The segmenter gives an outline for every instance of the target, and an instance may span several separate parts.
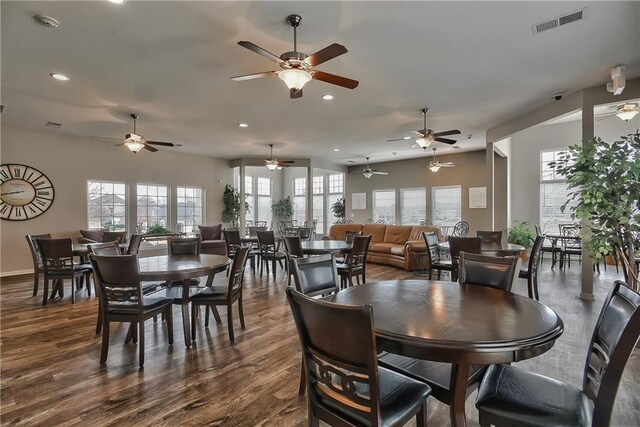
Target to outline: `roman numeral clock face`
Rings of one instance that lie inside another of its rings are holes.
[[[2,164],[0,168],[0,218],[4,220],[19,221],[31,219],[40,215],[47,211],[52,204],[54,199],[54,189],[50,180],[41,172],[34,168],[25,165],[17,164]]]

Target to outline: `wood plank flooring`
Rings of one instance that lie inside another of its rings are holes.
[[[168,347],[165,323],[146,322],[146,361],[143,371],[137,368],[137,345],[124,343],[125,327],[112,325],[111,343],[107,365],[99,365],[100,336],[95,334],[97,303],[95,297],[87,298],[85,291],[78,292],[76,304],[71,304],[67,283],[65,300],[52,300],[47,307],[41,307],[41,294],[31,297],[31,278],[4,282],[0,285],[1,383],[0,420],[3,425],[142,425],[297,426],[306,424],[306,400],[297,396],[300,355],[296,333],[284,295],[286,283],[283,272],[279,268],[277,282],[271,277],[260,280],[247,270],[245,285],[245,317],[248,325],[243,332],[236,317],[236,343],[231,345],[227,334],[225,312],[221,324],[204,329],[202,318],[198,323],[197,342],[190,351],[184,348],[179,310],[174,310],[175,345]],[[604,297],[616,276],[614,267],[595,278],[596,302],[579,301],[578,263],[565,273],[550,272],[547,260],[541,278],[541,300],[558,312],[565,322],[566,331],[552,350],[537,358],[519,363],[518,367],[537,372],[580,386],[586,348]],[[640,418],[640,355],[637,350],[628,364],[620,389],[612,426],[638,426]],[[390,267],[371,265],[368,272],[368,281],[396,278],[415,278],[412,273]],[[436,426],[448,426],[448,407],[430,398],[429,407],[429,424]],[[476,426],[475,393],[466,401],[469,425]],[[526,282],[518,282],[518,293],[526,293]],[[219,274],[215,281],[224,283],[224,274]]]

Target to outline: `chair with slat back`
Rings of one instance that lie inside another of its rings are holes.
[[[105,231],[104,236],[103,243],[112,242],[114,241],[118,243],[125,243],[126,241],[127,232],[126,231],[116,232]]]
[[[181,237],[170,237],[168,240],[168,253],[170,256],[183,255],[200,255],[201,251],[201,236],[189,238]],[[200,278],[190,279],[190,286],[197,287],[200,283]],[[169,283],[170,286],[176,286],[178,287],[182,285],[182,280],[174,280]],[[179,298],[178,293],[175,298]]]
[[[357,236],[361,236],[363,235],[363,231],[361,230],[359,231],[346,231],[345,234],[345,242],[351,244],[353,244],[354,238]]]
[[[368,305],[360,306],[340,305],[310,298],[288,287],[286,293],[296,326],[302,348],[308,393],[308,425],[318,426],[320,420],[330,425],[339,426],[365,425],[372,426],[402,426],[415,416],[417,426],[427,426],[426,401],[431,391],[427,385],[382,367],[378,367],[372,308]]]
[[[337,269],[335,258],[332,254],[304,258],[292,259],[292,272],[296,290],[301,293],[310,297],[331,295],[339,292],[339,285]],[[301,370],[299,390],[299,395],[303,395],[305,391],[306,385],[304,366],[302,365]]]
[[[453,267],[451,281],[458,281],[458,264],[460,252],[464,252],[477,254],[481,253],[481,237],[459,237],[451,236],[448,238],[449,246],[449,250]]]
[[[584,369],[582,389],[544,376],[506,365],[492,365],[487,371],[479,389],[476,405],[479,411],[480,426],[498,425],[503,426],[575,425],[586,426],[608,426],[616,400],[616,396],[625,366],[640,336],[640,295],[621,282],[616,280],[604,302],[589,345]]]
[[[338,273],[341,278],[341,287],[354,286],[353,277],[355,277],[357,284],[361,283],[360,277],[362,277],[362,283],[366,283],[366,264],[369,247],[372,236],[368,235],[369,236],[355,236],[352,247],[346,258],[346,263],[338,263]]]
[[[484,231],[478,230],[476,233],[481,239],[482,244],[486,245],[491,246],[501,245],[503,232],[501,231]]]
[[[308,227],[298,227],[298,236],[304,241],[310,241],[312,237],[312,228]]]
[[[422,232],[426,247],[426,252],[428,264],[429,280],[431,280],[433,275],[433,271],[437,270],[437,279],[440,280],[442,271],[447,271],[451,273],[453,270],[453,265],[451,261],[447,260],[443,260],[440,256],[438,245],[438,238],[435,232]]]
[[[32,258],[33,266],[34,270],[33,285],[33,296],[36,296],[39,288],[39,277],[44,271],[41,252],[39,247],[36,241],[38,239],[50,239],[52,234],[46,233],[48,234],[29,235],[25,235]]]
[[[139,250],[143,237],[141,234],[132,234],[130,237],[128,247],[126,251],[126,254],[138,254]]]
[[[511,292],[516,274],[519,272],[521,261],[520,257],[494,257],[470,253],[461,252],[459,260],[459,283],[489,287]]]
[[[419,223],[420,226],[433,226],[433,224],[431,220],[425,219],[426,220],[421,220]]]
[[[542,235],[537,235],[531,250],[527,266],[522,267],[518,275],[519,278],[527,279],[528,293],[529,298],[534,298],[539,301],[538,282],[537,278],[538,276],[538,270],[542,257],[542,250],[545,237]]]
[[[466,237],[468,233],[469,229],[469,225],[468,222],[464,221],[458,221],[454,226],[451,236],[456,237]]]
[[[303,251],[301,241],[303,240],[298,236],[283,236],[283,242],[284,246],[287,260],[286,264],[287,270],[287,285],[290,286],[291,284],[291,277],[293,273],[292,263],[294,259],[301,258],[305,256]]]
[[[117,241],[110,241],[112,242],[91,244],[88,245],[89,253],[93,255],[106,256],[118,256],[122,255],[119,245]],[[96,334],[100,333],[102,329],[103,316],[102,313],[102,306],[100,303],[101,299],[100,288],[97,284],[96,274],[94,271],[94,281],[96,284],[95,290],[98,297],[99,302],[98,307],[98,313],[96,325]]]
[[[54,281],[54,289],[52,293],[58,292],[61,297],[63,296],[64,279],[71,279],[71,289],[72,303],[75,303],[75,298],[76,286],[81,287],[85,280],[87,291],[90,296],[90,276],[92,272],[91,266],[87,264],[74,264],[74,259],[72,247],[72,240],[69,238],[62,239],[36,239],[42,257],[44,276],[44,286],[43,305],[46,305],[48,300],[49,283],[50,279]]]
[[[571,224],[560,224],[560,233],[563,238],[562,241],[562,247],[564,258],[563,267],[566,268],[566,266],[571,267],[571,256],[574,255],[581,261],[582,251],[580,236],[581,227],[579,225]]]
[[[145,336],[144,324],[146,320],[159,314],[164,314],[166,318],[169,345],[173,345],[172,299],[168,298],[145,296],[141,286],[136,254],[130,255],[91,255],[90,260],[94,269],[97,283],[100,289],[100,301],[103,326],[102,345],[100,363],[106,363],[108,354],[110,330],[110,322],[123,322],[132,324],[131,333],[134,342],[139,341],[139,367],[144,366]]]
[[[215,306],[227,306],[227,312],[228,332],[231,342],[235,340],[233,325],[233,303],[238,301],[238,309],[241,326],[244,330],[245,326],[242,299],[242,293],[244,272],[250,249],[249,245],[237,248],[233,260],[228,279],[227,286],[207,286],[197,293],[191,296],[191,311],[192,339],[195,340],[196,336],[196,316],[198,307],[203,305],[207,307],[205,318],[205,327],[208,327],[209,321],[209,308],[218,319],[217,311],[215,311]]]
[[[260,264],[260,277],[262,277],[264,267],[266,264],[267,274],[268,276],[270,265],[272,265],[274,281],[276,278],[276,263],[278,262],[284,268],[281,261],[286,260],[286,254],[282,252],[279,252],[276,243],[274,231],[256,231],[256,235],[257,235],[261,261]]]
[[[257,236],[257,232],[260,231],[266,231],[266,225],[264,226],[254,226],[248,227],[248,232],[249,236]]]

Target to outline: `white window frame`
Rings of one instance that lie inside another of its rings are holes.
[[[338,172],[336,173],[326,174],[324,187],[325,191],[325,206],[324,208],[326,216],[325,227],[327,233],[331,226],[338,220],[333,214],[331,210],[331,206],[339,198],[345,198],[345,174]],[[335,184],[332,188],[332,178],[337,176],[341,176],[339,188]]]
[[[254,208],[255,210],[255,221],[267,221],[267,227],[269,227],[272,220],[272,211],[271,207],[272,199],[272,191],[273,181],[271,178],[263,177],[255,177],[255,184],[256,203]],[[267,180],[269,182],[268,189],[268,193],[264,191],[264,188],[261,188],[260,183],[261,179],[264,184],[264,180]],[[267,209],[267,214],[263,216],[260,208],[261,200],[264,205],[262,210]],[[265,203],[268,199],[268,203]]]
[[[306,221],[307,199],[307,177],[298,177],[292,179],[293,197],[293,204],[294,210],[293,219],[297,221],[298,225],[302,225]]]
[[[453,226],[458,222],[462,220],[462,212],[463,208],[462,201],[462,185],[451,185],[449,186],[435,186],[431,188],[431,196],[432,204],[431,215],[431,219],[434,225],[441,226]],[[454,189],[452,188],[458,189],[460,194],[460,215],[454,221],[450,221],[450,223],[441,223],[437,218],[436,211],[438,206],[436,194],[439,190],[450,189]]]
[[[376,195],[382,193],[393,193],[393,221],[386,218],[384,219],[385,223],[391,224],[395,224],[396,220],[397,198],[397,189],[381,189],[379,190],[372,190],[372,218],[375,223],[380,220],[378,216],[376,211],[378,210],[377,204],[377,199]]]
[[[102,186],[103,184],[114,185],[124,185],[124,231],[128,231],[129,215],[129,196],[128,185],[123,182],[112,181],[96,180],[91,180],[87,180],[87,229],[97,229],[89,225],[92,217],[91,212],[92,207],[90,203],[90,188],[91,184],[99,184]],[[100,214],[100,226],[98,229],[104,229],[104,223],[103,219],[107,217]],[[112,209],[112,214],[116,204],[112,204],[111,211]],[[104,193],[100,192],[101,197]],[[115,218],[113,215],[111,219]]]
[[[158,197],[166,197],[166,212],[165,223],[164,227],[171,230],[171,189],[168,185],[149,183],[136,183],[136,228],[137,232],[145,233],[146,228],[141,228],[138,215],[138,209],[140,209],[140,205],[138,201],[140,196],[140,190],[139,192],[141,186],[148,187],[166,188],[166,196],[155,196]],[[154,224],[148,224],[147,226]]]
[[[195,232],[198,225],[206,225],[205,212],[205,204],[206,199],[205,194],[205,190],[203,187],[183,186],[176,186],[176,224],[177,222],[179,232]],[[180,210],[180,201],[181,197],[186,199],[197,200],[199,199],[200,205],[199,214],[184,216],[185,219],[189,219],[191,221],[185,221],[181,228],[180,223],[181,219]],[[201,194],[198,196],[181,196],[181,190],[192,190]]]
[[[567,199],[562,197],[562,202],[556,205],[557,209],[557,215],[553,215],[548,217],[543,217],[543,209],[550,205],[543,205],[544,188],[547,186],[555,186],[562,185],[565,189],[566,194],[571,191],[565,188],[568,184],[567,179],[563,177],[555,171],[552,171],[552,178],[544,178],[544,165],[550,160],[543,160],[545,153],[553,153],[553,159],[550,161],[556,161],[559,154],[568,150],[568,148],[558,148],[554,149],[546,149],[540,151],[539,164],[539,194],[538,198],[539,204],[538,221],[544,234],[559,234],[558,224],[569,223],[576,222],[571,217],[570,209],[565,209],[565,212],[561,212],[560,208]]]
[[[426,220],[427,210],[427,191],[426,187],[420,187],[416,188],[404,188],[400,189],[400,225],[419,225],[421,220]],[[423,195],[424,199],[423,207],[424,215],[418,215],[423,217],[416,220],[418,221],[410,222],[405,222],[405,196],[404,198],[405,193],[421,191]]]

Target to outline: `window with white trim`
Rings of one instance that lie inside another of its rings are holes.
[[[245,220],[250,222],[251,225],[253,225],[256,210],[255,209],[255,197],[253,189],[253,176],[245,176],[245,200],[249,206],[249,212],[245,213]]]
[[[316,229],[316,233],[320,234],[324,234],[324,176],[314,176],[312,185],[313,193],[313,219],[317,221]]]
[[[204,225],[203,219],[204,203],[204,189],[196,187],[177,187],[176,190],[177,201],[176,212],[178,232],[192,232],[196,231],[198,225]]]
[[[372,204],[373,218],[374,222],[382,221],[387,224],[395,224],[396,194],[396,190],[373,190]]]
[[[168,186],[158,185],[137,184],[137,230],[142,233],[146,232],[150,226],[158,225],[169,228],[168,213]]]
[[[327,176],[327,183],[328,193],[326,199],[327,203],[326,207],[327,219],[327,228],[334,224],[338,219],[334,215],[331,209],[332,206],[335,202],[344,197],[344,174],[340,173],[336,174],[331,174]]]
[[[306,178],[303,177],[299,178],[293,178],[293,212],[293,220],[297,221],[298,225],[302,225],[306,220],[306,203],[307,199],[306,195],[307,191],[306,184]]]
[[[559,155],[567,150],[542,150],[540,156],[540,205],[539,220],[543,233],[548,234],[559,234],[559,224],[564,224],[576,222],[571,217],[570,210],[568,206],[563,213],[560,207],[568,200],[570,191],[566,179],[556,171],[549,166],[549,163],[559,159]]]
[[[462,213],[462,207],[461,186],[444,186],[442,187],[432,187],[432,221],[434,225],[441,226],[452,226],[462,220],[461,211]]]
[[[99,181],[88,181],[87,205],[88,207],[88,229],[106,229],[110,231],[127,231],[127,211],[128,211],[126,183]]]
[[[255,215],[256,221],[265,221],[268,227],[270,227],[272,219],[272,214],[271,179],[269,178],[257,177],[257,202]]]
[[[400,203],[401,225],[419,225],[421,221],[426,220],[426,188],[407,188],[405,189],[400,189]]]

